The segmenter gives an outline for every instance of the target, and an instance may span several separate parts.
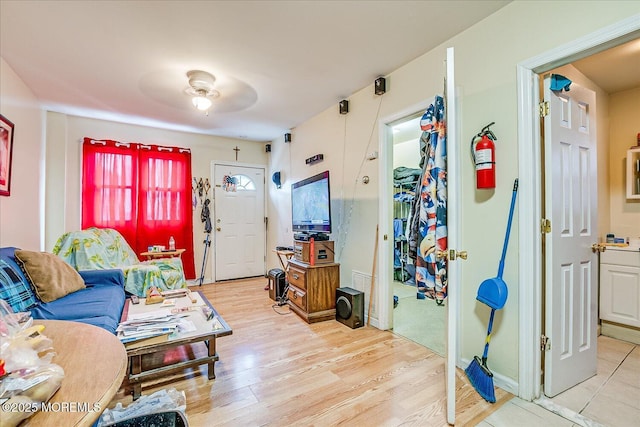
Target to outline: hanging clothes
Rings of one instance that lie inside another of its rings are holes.
[[[407,238],[409,247],[408,252],[408,256],[413,260],[413,264],[416,265],[418,249],[422,236],[420,233],[420,215],[419,215],[421,200],[420,194],[426,161],[426,154],[429,150],[430,144],[430,133],[426,132],[422,132],[420,139],[420,151],[421,159],[419,165],[421,169],[421,173],[415,187],[414,191],[415,197],[410,210],[408,218],[408,233]]]
[[[447,207],[446,146],[446,128],[444,99],[440,96],[436,96],[433,104],[429,106],[422,118],[421,123],[423,135],[428,134],[428,138],[420,138],[430,141],[427,149],[419,192],[419,241],[416,257],[416,283],[419,291],[418,298],[425,297],[436,300],[440,305],[447,295],[447,257],[436,257],[437,251],[447,251],[447,235],[446,212]]]

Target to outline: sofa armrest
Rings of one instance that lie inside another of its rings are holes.
[[[100,270],[82,270],[78,272],[84,280],[87,287],[98,286],[118,286],[124,288],[124,274],[122,270],[118,269],[102,269]]]

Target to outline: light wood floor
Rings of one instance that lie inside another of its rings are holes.
[[[353,329],[333,320],[308,325],[285,307],[274,307],[265,290],[266,279],[259,278],[205,285],[200,288],[233,330],[233,335],[217,339],[217,350],[221,359],[216,364],[216,379],[209,381],[206,374],[206,365],[194,370],[188,369],[178,376],[143,385],[143,394],[149,394],[160,389],[173,387],[185,391],[187,398],[187,415],[190,426],[232,426],[275,425],[328,426],[343,424],[375,426],[415,425],[424,426],[446,426],[444,359],[408,339],[371,327]],[[458,370],[456,425],[475,425],[514,396],[496,388],[497,404],[489,404],[480,397],[468,382],[464,372]],[[184,357],[189,354],[204,352],[204,345],[181,348],[163,358]],[[109,407],[119,402],[126,406],[131,403],[130,389],[125,383]]]

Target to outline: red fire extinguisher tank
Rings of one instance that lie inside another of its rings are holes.
[[[474,153],[476,173],[477,189],[486,189],[495,188],[496,184],[495,175],[495,168],[496,164],[495,159],[495,144],[491,138],[485,134],[475,145],[474,149]]]

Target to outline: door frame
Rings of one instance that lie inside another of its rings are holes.
[[[518,394],[520,398],[531,401],[541,396],[541,378],[542,373],[540,345],[540,338],[542,331],[542,240],[540,231],[542,192],[541,181],[539,175],[542,171],[540,126],[538,118],[539,90],[540,75],[547,71],[640,37],[640,15],[635,15],[517,64],[518,123],[517,134],[518,147],[520,204],[518,212],[519,236],[519,345]]]
[[[212,160],[210,164],[210,181],[212,184],[212,207],[210,213],[213,228],[215,225],[215,221],[214,219],[216,215],[215,208],[215,166],[221,166],[244,167],[259,169],[263,169],[264,182],[262,183],[264,190],[264,207],[263,205],[264,218],[268,217],[267,216],[268,197],[266,185],[266,178],[267,166],[262,164],[258,164],[230,161]],[[215,238],[211,238],[211,246],[209,249],[209,266],[211,269],[211,279],[212,283],[215,283],[216,271],[216,264],[217,248],[215,242]],[[263,243],[265,256],[263,269],[266,273],[267,259],[267,237],[266,220],[265,223],[265,238]]]
[[[422,115],[432,102],[434,98],[429,98],[380,119],[378,124],[379,132],[379,187],[378,194],[382,195],[379,199],[379,236],[378,251],[379,255],[378,270],[377,315],[377,327],[382,330],[388,330],[393,328],[393,267],[392,269],[394,255],[392,222],[393,218],[393,141],[392,124],[402,119],[418,114]]]

